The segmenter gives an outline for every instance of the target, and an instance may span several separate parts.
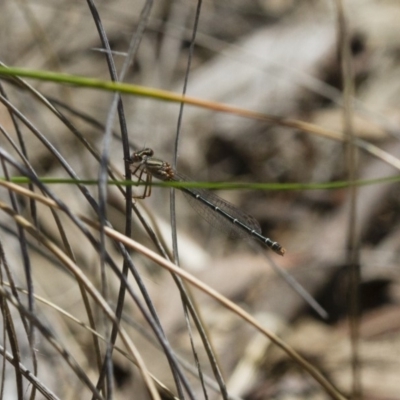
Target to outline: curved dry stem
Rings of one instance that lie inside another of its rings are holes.
[[[61,262],[76,278],[85,288],[96,302],[102,309],[109,320],[118,326],[119,335],[131,355],[136,361],[144,381],[150,393],[151,397],[155,400],[160,400],[159,395],[150,376],[145,364],[139,352],[126,332],[118,323],[115,314],[92,283],[75,263],[56,245],[42,234],[28,221],[20,215],[16,214],[7,204],[0,202],[0,209],[1,209],[12,217],[22,227],[58,258]],[[53,203],[51,200],[49,202]]]
[[[267,337],[287,354],[311,375],[325,390],[333,399],[340,400],[345,400],[345,398],[332,383],[327,380],[315,367],[306,360],[297,352],[272,332],[265,328],[256,319],[234,303],[222,295],[187,272],[181,269],[174,264],[158,255],[139,243],[108,227],[104,227],[106,235],[141,253],[162,267],[179,276],[218,301],[224,306],[236,314],[255,328]],[[95,288],[82,272],[68,257],[49,241],[45,238],[43,238],[45,246],[57,256],[77,278],[81,278],[83,283],[89,292],[103,309],[111,320],[114,321],[114,315],[112,311],[102,298]],[[32,197],[41,202],[51,207],[59,208],[55,202],[12,183],[0,180],[0,184],[21,194]],[[30,223],[20,216],[16,215],[15,218],[17,222],[21,224],[31,233],[35,235],[39,233]],[[79,218],[90,226],[99,229],[100,225],[84,216],[80,215]],[[120,327],[120,335],[126,345],[132,345],[124,330]],[[0,208],[9,209],[5,204],[0,203]],[[145,375],[150,380],[147,369]],[[135,351],[130,348],[134,357]]]
[[[35,299],[40,302],[46,305],[83,328],[83,329],[87,330],[90,334],[95,336],[106,344],[107,339],[97,331],[95,330],[89,325],[83,321],[77,318],[73,315],[57,305],[41,296],[34,294]],[[150,373],[151,378],[153,379],[159,390],[161,390],[169,394],[169,398],[173,398],[177,399],[171,391],[159,380],[154,375]],[[120,347],[114,344],[113,348],[122,355],[129,361],[135,365],[137,365],[136,361],[130,354]],[[16,289],[23,293],[28,293],[25,289],[17,287]],[[9,286],[8,282],[3,282],[3,284]],[[0,355],[2,350],[0,345]]]
[[[48,400],[59,400],[61,399],[57,396],[39,380],[36,376],[32,374],[30,370],[21,363],[18,363],[17,367],[21,373],[32,385],[36,387],[41,394]],[[0,344],[0,353],[4,358],[7,361],[15,367],[15,359],[12,354],[11,354]]]

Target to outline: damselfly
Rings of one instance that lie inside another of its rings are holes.
[[[280,255],[284,255],[285,249],[277,242],[271,240],[261,234],[261,227],[256,219],[242,212],[232,204],[209,191],[199,188],[192,188],[180,187],[193,207],[211,224],[217,227],[221,227],[225,230],[229,231],[230,236],[243,238],[250,236],[258,240]],[[133,152],[129,160],[131,170],[133,175],[137,176],[141,182],[144,173],[146,176],[144,192],[142,198],[150,196],[151,192],[151,182],[153,176],[163,181],[170,181],[183,182],[189,180],[179,173],[167,162],[153,157],[154,151],[148,147],[140,151]]]

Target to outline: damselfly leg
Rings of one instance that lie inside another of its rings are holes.
[[[142,152],[133,153],[129,161],[130,165],[131,173],[138,178],[137,183],[138,185],[143,182],[144,190],[141,195],[131,195],[135,199],[144,199],[151,196],[152,174],[148,170],[145,165],[145,161],[149,152],[142,154],[141,155]],[[145,179],[143,179],[143,175],[145,175]],[[137,154],[141,154],[140,156]]]

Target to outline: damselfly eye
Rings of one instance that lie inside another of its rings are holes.
[[[135,152],[132,153],[130,161],[132,163],[142,162],[146,159],[153,156],[154,153],[152,149],[148,148],[145,148],[145,149]]]
[[[144,156],[145,155],[149,157],[152,157],[154,155],[154,151],[153,150],[149,148],[146,148],[144,149],[140,152],[138,152]]]

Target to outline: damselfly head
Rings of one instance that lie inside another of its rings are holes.
[[[144,148],[144,149],[136,153],[137,154],[141,157],[143,158],[146,157],[152,157],[154,155],[154,151],[150,148]]]
[[[144,162],[148,157],[152,157],[154,153],[155,152],[151,149],[149,148],[145,148],[142,150],[133,152],[129,160],[130,163],[134,164],[140,162]]]

